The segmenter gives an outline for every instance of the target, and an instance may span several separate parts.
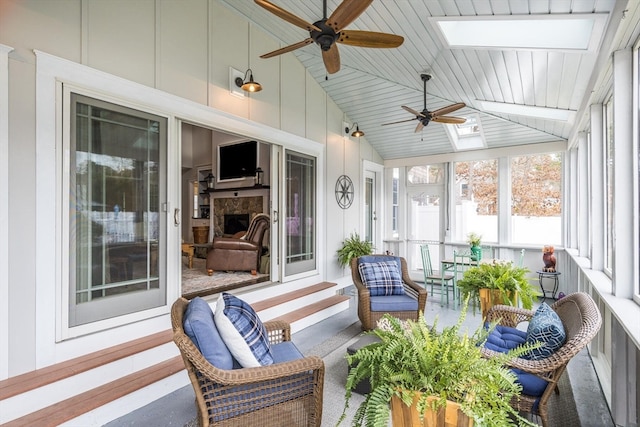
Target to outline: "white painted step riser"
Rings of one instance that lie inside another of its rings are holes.
[[[313,314],[297,321],[291,324],[291,332],[294,333],[313,325],[334,315],[349,309],[349,300],[345,301],[335,305],[328,307]]]
[[[287,301],[288,302],[257,312],[261,320],[266,321],[297,310],[309,305],[316,303],[321,300],[335,296],[335,288],[329,288],[312,294],[306,295],[296,299]]]
[[[180,354],[178,349],[172,341],[165,344],[134,355],[73,376],[10,398],[0,401],[0,424],[23,416],[85,392],[123,377],[167,360]]]

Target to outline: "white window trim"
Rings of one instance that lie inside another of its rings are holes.
[[[0,326],[0,364],[0,380],[8,378],[8,360],[9,354],[8,350],[9,332],[9,275],[8,266],[9,240],[8,231],[9,171],[8,146],[9,142],[8,103],[9,78],[8,73],[8,55],[14,48],[0,44],[0,93],[7,95],[0,98],[0,302]]]
[[[62,280],[60,268],[64,260],[60,243],[60,202],[61,177],[56,175],[56,166],[63,156],[55,150],[62,136],[61,129],[61,82],[100,95],[101,99],[118,103],[143,105],[145,109],[174,118],[168,122],[169,150],[168,174],[169,178],[168,200],[180,200],[179,179],[171,183],[174,176],[180,176],[180,162],[180,152],[179,141],[179,120],[230,133],[239,134],[277,145],[316,157],[318,170],[318,194],[323,196],[324,144],[217,110],[210,107],[36,50],[36,60],[36,183],[36,229],[40,240],[36,248],[36,300],[35,339],[39,346],[35,363],[38,368],[167,329],[170,304],[178,297],[180,278],[179,232],[174,232],[172,211],[176,206],[169,206],[168,259],[174,259],[176,263],[167,265],[167,281],[174,284],[167,287],[167,306],[146,312],[142,316],[128,315],[121,326],[101,331],[94,323],[84,332],[98,332],[62,342],[63,309],[62,294],[68,292],[66,280]],[[324,223],[325,214],[320,208],[317,213],[319,223]],[[319,254],[323,253],[323,242],[319,242]],[[323,200],[317,200],[321,207]]]

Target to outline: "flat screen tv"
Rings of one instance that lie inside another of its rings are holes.
[[[218,182],[232,181],[255,176],[256,172],[258,157],[258,145],[257,141],[242,142],[218,146],[218,172]]]

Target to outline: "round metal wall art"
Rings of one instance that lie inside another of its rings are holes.
[[[346,209],[350,207],[353,202],[354,196],[354,188],[352,180],[346,175],[342,175],[336,180],[335,191],[336,200],[338,204],[342,209]]]

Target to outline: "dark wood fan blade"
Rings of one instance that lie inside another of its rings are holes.
[[[421,112],[419,112],[409,107],[405,106],[401,106],[401,108],[402,108],[412,114],[413,114],[418,117],[427,117]]]
[[[392,34],[368,31],[348,30],[340,31],[340,36],[337,42],[348,45],[370,48],[394,48],[399,46],[404,42],[404,37]]]
[[[438,116],[445,115],[452,112],[462,108],[466,106],[464,103],[456,103],[445,107],[441,108],[432,112],[431,113],[432,117]]]
[[[264,8],[275,15],[288,22],[301,28],[305,29],[309,31],[313,30],[321,32],[322,30],[313,24],[309,23],[304,20],[272,3],[266,0],[254,0],[256,4]]]
[[[436,116],[431,118],[431,121],[440,123],[451,124],[461,124],[466,122],[465,118],[449,116]]]
[[[415,118],[404,120],[398,121],[387,123],[382,124],[382,126],[395,124],[407,122],[415,120],[417,120],[417,117],[413,117]]]
[[[416,127],[415,129],[415,133],[421,132],[424,127],[424,124],[420,121]]]
[[[276,50],[262,55],[261,54],[260,58],[269,58],[289,52],[302,47],[309,44],[313,43],[313,38],[309,38],[302,41]]]
[[[331,74],[335,73],[340,70],[340,60],[339,51],[337,45],[333,44],[328,51],[322,51],[323,62],[328,73]]]
[[[344,0],[334,11],[329,17],[326,22],[326,24],[332,27],[336,33],[339,31],[347,26],[352,22],[371,4],[373,0]]]

